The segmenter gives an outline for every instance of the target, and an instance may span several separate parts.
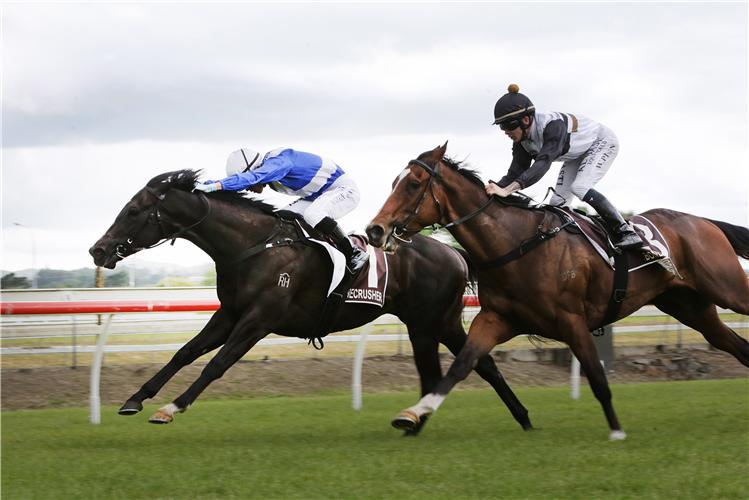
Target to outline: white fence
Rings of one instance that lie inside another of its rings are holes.
[[[147,329],[153,329],[158,322],[169,322],[182,321],[190,324],[188,331],[200,331],[210,316],[193,312],[143,313],[117,313],[119,322],[114,320],[116,314],[54,315],[2,316],[2,339],[19,338],[71,337],[70,333],[60,333],[60,328],[72,328],[74,333],[79,328],[96,331],[82,335],[97,336],[96,346],[58,346],[42,348],[14,347],[4,347],[0,349],[0,355],[77,353],[94,353],[94,358],[91,369],[90,391],[91,423],[100,423],[100,408],[99,385],[101,367],[104,353],[178,351],[185,343],[138,345],[105,345],[113,324],[120,323],[130,325],[139,322],[148,322]],[[1,291],[1,303],[30,302],[122,301],[135,300],[173,301],[188,300],[216,300],[215,287],[191,287],[184,288],[68,289]],[[407,338],[401,323],[396,316],[385,314],[364,327],[360,335],[333,335],[325,338],[325,342],[357,342],[352,379],[352,405],[354,409],[361,409],[361,367],[367,342],[383,342],[402,341]],[[613,326],[613,333],[675,330],[680,332],[689,329],[678,323],[666,325],[634,326]],[[265,338],[256,345],[263,346],[298,344],[306,344],[308,340],[297,338]],[[373,325],[400,325],[398,334],[369,335]],[[579,367],[573,360],[571,379],[573,398],[579,391]],[[666,316],[652,306],[646,306],[632,316]],[[465,322],[470,322],[478,311],[479,307],[468,307],[464,313]],[[727,323],[731,328],[747,328],[745,323]],[[34,335],[14,335],[23,331],[38,332]],[[46,331],[56,331],[56,335],[42,335]],[[107,316],[106,323],[101,326],[101,316]],[[133,331],[121,335],[134,335]],[[731,313],[721,309],[720,313]]]
[[[178,301],[186,299],[207,301],[215,299],[215,288],[200,288],[168,289],[159,288],[155,289],[97,289],[75,290],[43,290],[2,292],[2,304],[18,303],[61,302],[79,303],[86,300],[102,302],[117,301],[124,303],[130,300]],[[108,352],[135,352],[167,350],[172,351],[177,350],[185,344],[142,345],[128,346],[105,346],[115,313],[96,314],[98,316],[107,315],[106,321],[97,334],[96,346],[64,346],[41,349],[33,348],[1,348],[0,354],[5,355],[30,354],[47,354],[71,352],[90,352],[94,354],[90,375],[90,422],[96,424],[101,422],[100,403],[100,375],[104,354]],[[368,336],[373,324],[401,324],[399,319],[388,314],[365,326],[360,335],[339,335],[326,337],[326,342],[358,342],[354,362],[352,380],[352,407],[357,410],[361,408],[361,367],[367,341],[390,341],[401,340],[405,337],[402,332],[396,335],[382,335]],[[64,322],[57,321],[53,322],[40,320],[38,315],[17,316],[10,310],[6,312],[3,308],[3,338],[8,328],[43,328],[50,325],[57,330]],[[262,339],[257,345],[280,345],[306,343],[308,340],[297,338]],[[71,317],[70,323],[75,328],[77,315],[64,314]],[[116,313],[121,315],[134,315],[143,313]],[[34,338],[26,335],[22,338]]]

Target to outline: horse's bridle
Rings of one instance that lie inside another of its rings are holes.
[[[438,162],[433,169],[425,163],[419,160],[415,159],[414,160],[410,160],[408,164],[415,164],[423,168],[430,176],[430,178],[423,195],[414,212],[409,215],[403,223],[393,228],[392,234],[397,239],[403,242],[409,243],[412,241],[401,237],[408,231],[416,232],[422,229],[407,229],[406,227],[419,212],[430,190],[439,212],[441,218],[442,214],[441,205],[434,192],[433,186],[435,177],[438,175],[437,171],[441,162]]]
[[[200,220],[193,224],[176,232],[172,235],[168,235],[160,213],[160,209],[165,200],[166,192],[160,194],[147,185],[143,189],[151,195],[157,198],[157,203],[151,213],[147,216],[136,230],[129,233],[125,244],[116,245],[115,254],[119,257],[123,259],[142,250],[156,247],[171,240],[173,245],[176,239],[191,229],[202,223],[208,216],[211,209],[209,201],[203,192],[197,193],[205,204],[207,208],[206,212]],[[137,237],[147,224],[158,225],[161,229],[162,236],[158,242],[150,246],[136,247],[131,246]]]
[[[433,185],[435,177],[438,177],[438,169],[441,161],[437,162],[434,168],[431,167],[424,162],[417,159],[408,161],[408,165],[413,164],[420,166],[430,175],[430,179],[422,197],[414,212],[401,224],[393,228],[392,235],[397,239],[403,242],[410,243],[411,239],[404,239],[402,236],[407,232],[417,232],[427,227],[431,228],[435,231],[439,229],[446,229],[466,221],[486,210],[495,198],[492,194],[489,199],[482,207],[468,215],[442,226],[435,224],[417,229],[408,229],[406,227],[418,213],[425,200],[429,191],[431,191],[434,200],[437,206],[440,217],[442,219],[442,210],[441,205],[435,194]]]

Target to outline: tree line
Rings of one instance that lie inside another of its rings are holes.
[[[37,276],[37,287],[41,289],[68,288],[96,288],[96,268],[84,268],[70,271],[66,270],[44,269],[39,270]],[[184,277],[178,276],[171,276],[162,271],[153,272],[147,269],[134,269],[134,280],[137,287],[181,286],[210,286],[215,285],[215,270],[211,269],[199,282],[191,281]],[[103,269],[103,288],[130,287],[130,270],[117,271]],[[0,289],[24,289],[33,287],[31,280],[25,277],[18,276],[13,273],[9,273],[1,278]]]

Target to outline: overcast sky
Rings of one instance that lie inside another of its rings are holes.
[[[598,187],[621,211],[664,207],[749,226],[748,105],[748,3],[215,3],[2,3],[2,269],[10,271],[32,267],[32,234],[38,268],[74,269],[94,266],[86,250],[105,232],[126,202],[154,175],[183,168],[204,169],[206,179],[222,179],[227,155],[242,146],[265,151],[285,146],[333,158],[358,183],[364,195],[357,210],[340,221],[346,230],[362,231],[388,196],[391,182],[411,158],[449,140],[448,154],[478,167],[485,181],[501,178],[509,167],[511,143],[493,123],[493,105],[513,82],[541,109],[586,115],[612,128],[620,139],[620,155]],[[139,253],[136,259],[193,265],[211,261],[188,241]],[[557,178],[558,162],[540,182],[524,192],[539,199]],[[263,196],[280,207],[294,199],[281,195]]]

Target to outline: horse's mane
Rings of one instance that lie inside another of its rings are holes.
[[[148,186],[153,187],[166,183],[170,184],[170,188],[188,192],[192,191],[196,182],[202,173],[202,170],[196,170],[187,169],[161,174],[149,181]],[[206,194],[209,198],[223,201],[236,206],[255,209],[269,214],[275,211],[275,207],[262,201],[246,197],[242,192],[221,190]]]
[[[477,170],[471,167],[464,161],[459,161],[444,155],[441,162],[450,168],[455,171],[471,183],[483,189],[486,183],[480,177]],[[515,195],[511,195],[505,198],[501,198],[500,202],[507,205],[521,207],[527,207],[530,203],[530,199],[526,197]],[[417,159],[422,160],[432,152],[428,151],[419,156]]]

